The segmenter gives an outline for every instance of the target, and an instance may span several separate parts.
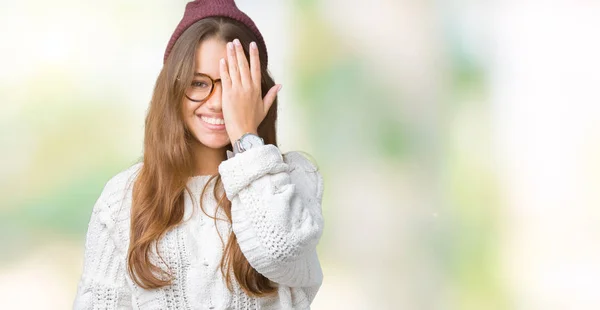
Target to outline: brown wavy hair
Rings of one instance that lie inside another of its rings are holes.
[[[255,35],[243,25],[231,19],[220,17],[212,17],[198,21],[184,32],[175,44],[158,77],[145,121],[143,165],[134,185],[131,213],[130,240],[128,255],[128,272],[134,282],[142,288],[151,289],[162,287],[170,284],[174,277],[171,271],[166,271],[151,261],[153,247],[161,262],[166,264],[158,252],[158,242],[167,232],[182,222],[184,211],[184,193],[192,194],[186,184],[192,175],[193,165],[191,146],[194,138],[185,125],[182,114],[182,105],[185,90],[191,83],[195,66],[195,53],[201,41],[215,37],[228,42],[238,38],[241,42],[248,59],[248,45],[253,41],[257,42]],[[233,291],[231,271],[245,294],[256,297],[269,295],[277,291],[274,283],[256,271],[249,263],[240,249],[235,234],[231,230],[226,246],[221,235],[224,253],[220,263],[220,268],[229,289]],[[199,198],[202,211],[216,222],[218,218],[206,214],[201,200],[209,184],[214,181],[213,195],[218,203],[217,212],[221,207],[227,217],[226,221],[231,224],[231,203],[225,195],[220,175],[216,174],[210,177]],[[277,100],[275,100],[265,118],[258,128],[258,133],[267,144],[277,145],[276,138]],[[261,85],[263,97],[275,83],[267,70],[266,61],[266,51],[259,48],[262,78]],[[223,149],[231,150],[231,142]]]

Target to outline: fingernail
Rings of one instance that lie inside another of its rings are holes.
[[[238,39],[234,39],[234,41],[233,41],[235,45],[239,46],[240,45],[241,45],[240,41]]]
[[[279,92],[282,88],[282,84],[279,84],[279,86],[277,92]]]
[[[231,42],[227,43],[227,45],[228,49],[232,50],[233,48],[233,44]]]
[[[251,42],[250,45],[251,48],[256,49],[257,48],[257,44],[255,42]]]
[[[225,64],[225,59],[223,58],[221,58],[220,61],[221,64]]]

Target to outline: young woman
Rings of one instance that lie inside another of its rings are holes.
[[[322,283],[323,276],[316,250],[324,226],[321,209],[323,181],[315,166],[298,152],[281,153],[277,146],[275,126],[277,115],[277,94],[282,85],[276,85],[267,70],[267,51],[261,34],[251,19],[237,8],[233,0],[208,0],[190,2],[166,49],[163,67],[158,77],[146,119],[143,160],[109,180],[93,208],[86,239],[84,265],[74,305],[77,309],[308,309]]]

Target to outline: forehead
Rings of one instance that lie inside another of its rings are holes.
[[[219,71],[219,60],[222,58],[226,58],[226,42],[218,38],[214,37],[201,41],[196,51],[195,57],[195,61],[196,65],[195,72],[206,73],[210,75],[214,78],[220,76]]]

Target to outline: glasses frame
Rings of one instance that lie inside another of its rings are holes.
[[[208,95],[204,98],[200,100],[196,100],[191,98],[187,95],[187,91],[186,89],[185,97],[189,100],[193,102],[204,102],[210,98],[213,95],[216,83],[221,82],[221,78],[215,79],[214,79],[210,76],[208,74],[200,73],[196,73],[195,72],[194,77],[201,76],[206,77],[211,80],[211,88]],[[187,86],[190,87],[192,86]]]

